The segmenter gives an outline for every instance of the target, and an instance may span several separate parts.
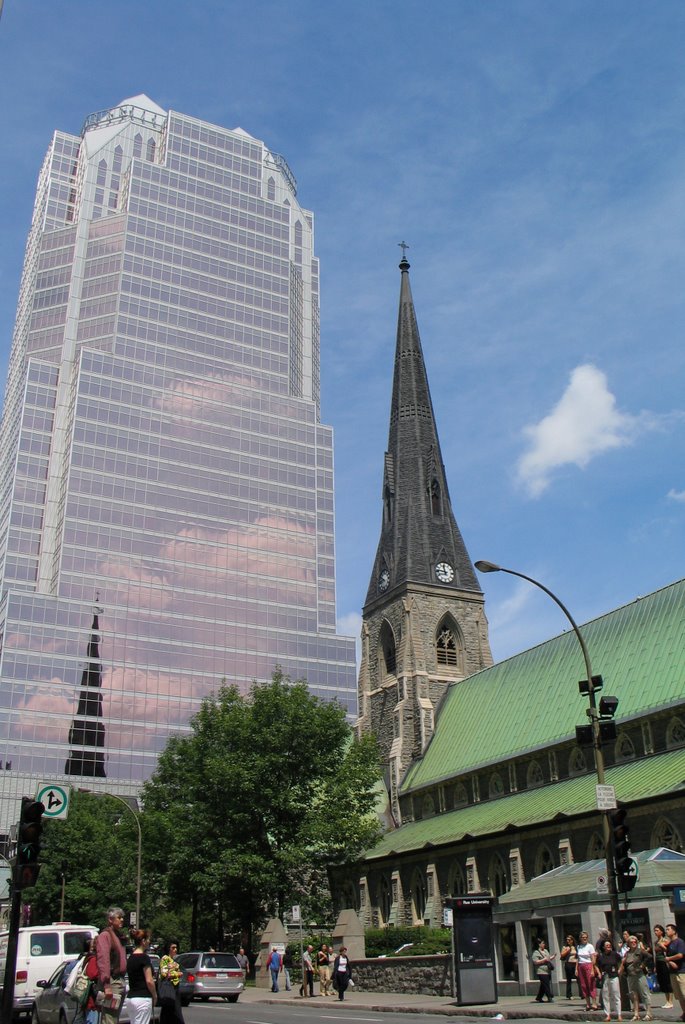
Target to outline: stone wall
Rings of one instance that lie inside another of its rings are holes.
[[[375,958],[369,958],[354,961],[352,967],[355,986],[361,992],[382,992],[448,996],[452,996],[451,965],[451,956],[446,954],[435,955]]]

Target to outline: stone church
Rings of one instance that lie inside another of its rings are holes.
[[[532,983],[528,959],[534,940],[543,933],[555,950],[567,931],[596,931],[608,923],[601,813],[597,811],[595,751],[577,743],[575,727],[586,722],[587,698],[578,691],[585,673],[581,650],[571,630],[493,666],[490,650],[484,596],[451,506],[411,291],[408,261],[403,257],[388,446],[383,468],[381,533],[363,613],[359,730],[376,733],[382,750],[387,794],[386,833],[358,870],[342,883],[341,898],[368,926],[441,925],[445,896],[488,891],[496,898],[498,980],[522,992]],[[681,580],[580,627],[607,693],[618,695],[616,738],[602,744],[607,781],[628,813],[632,850],[639,865],[639,881],[622,910],[624,924],[643,930],[675,917],[685,926],[677,898],[685,880],[685,583]]]

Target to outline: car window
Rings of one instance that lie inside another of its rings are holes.
[[[91,936],[89,932],[85,931],[64,932],[64,952],[67,956],[73,954],[78,955],[84,951],[84,944],[86,941],[90,942]]]
[[[201,967],[208,969],[216,968],[221,969],[230,969],[239,968],[239,964],[236,958],[233,954],[221,953],[204,953],[202,957]]]
[[[53,988],[59,986],[59,985],[68,966],[70,971],[76,961],[68,961],[68,962],[60,964],[60,966],[55,970],[48,983],[49,987]]]
[[[49,956],[53,956],[59,954],[59,936],[57,932],[42,932],[30,934],[29,943],[30,954],[32,957]]]
[[[180,966],[185,968],[193,966],[195,963],[197,958],[196,954],[183,954],[176,957],[176,961]]]

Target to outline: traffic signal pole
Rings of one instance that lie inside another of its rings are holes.
[[[12,884],[12,894],[8,927],[9,931],[5,966],[1,1012],[2,1024],[12,1024],[14,993],[16,973],[16,961],[18,942],[18,936],[21,908],[21,892],[13,882]]]

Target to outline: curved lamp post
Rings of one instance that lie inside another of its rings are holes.
[[[501,572],[524,579],[547,594],[563,612],[570,624],[580,645],[587,675],[587,692],[589,703],[587,714],[591,723],[597,780],[599,785],[605,785],[605,769],[599,720],[592,669],[589,652],[583,636],[577,624],[566,606],[552,591],[539,581],[525,574],[485,560],[475,561],[475,568],[481,573]],[[611,926],[614,936],[618,935],[619,909],[608,815],[605,811],[602,815],[602,829],[608,880]]]
[[[104,791],[94,791],[81,789],[80,791],[97,797],[102,796],[108,797],[117,801],[123,805],[133,816],[136,823],[138,836],[137,845],[137,869],[136,892],[136,927],[140,928],[140,905],[141,883],[142,847],[142,832],[138,813],[133,808],[123,797]]]

